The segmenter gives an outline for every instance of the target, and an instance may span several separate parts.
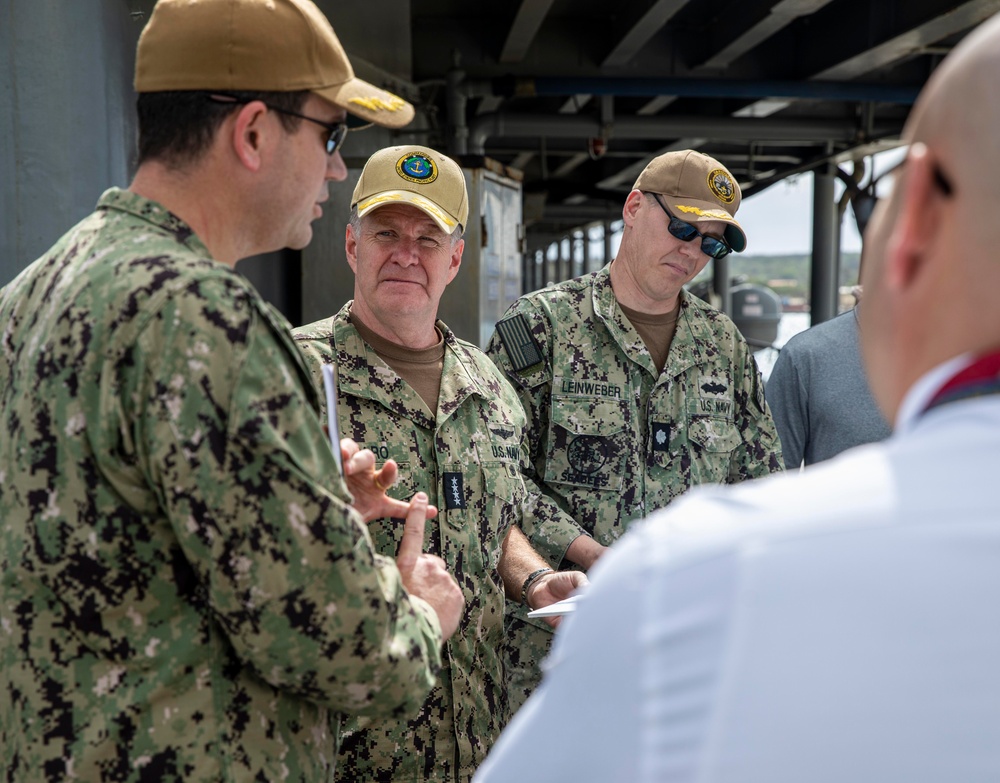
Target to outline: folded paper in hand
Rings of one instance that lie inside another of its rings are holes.
[[[532,618],[558,616],[570,614],[575,611],[578,599],[581,597],[579,593],[568,598],[529,612],[527,616]]]

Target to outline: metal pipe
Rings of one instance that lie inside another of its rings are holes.
[[[650,97],[663,96],[756,99],[771,98],[790,98],[836,100],[854,102],[877,102],[913,105],[921,86],[866,83],[861,82],[812,80],[800,81],[662,78],[651,79],[633,78],[501,77],[493,80],[493,94],[501,96],[563,96],[576,94],[611,95],[626,97]]]
[[[611,138],[636,139],[696,137],[715,140],[797,141],[810,142],[830,141],[857,142],[857,128],[853,121],[843,121],[806,119],[725,117],[715,118],[693,117],[632,116],[617,118],[609,129]],[[596,117],[576,115],[555,115],[488,113],[475,117],[468,128],[470,150],[474,154],[485,154],[486,140],[496,137],[521,137],[596,138],[601,136],[602,126]],[[873,129],[876,137],[897,133],[900,129],[894,126]]]
[[[447,74],[446,107],[449,127],[451,132],[450,137],[449,151],[454,155],[459,156],[467,154],[468,148],[469,129],[466,122],[466,109],[468,98],[462,86],[465,74],[460,68],[456,66],[450,69]]]

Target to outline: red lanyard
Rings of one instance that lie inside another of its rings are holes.
[[[1000,349],[981,356],[950,379],[934,396],[925,409],[926,411],[939,406],[960,400],[1000,393]]]

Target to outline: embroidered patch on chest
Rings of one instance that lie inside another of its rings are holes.
[[[651,422],[651,431],[652,451],[669,451],[670,427],[669,423]]]
[[[463,474],[459,472],[444,472],[443,474],[445,505],[447,510],[456,509],[465,509],[466,505]]]

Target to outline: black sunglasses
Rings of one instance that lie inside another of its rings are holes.
[[[653,198],[669,218],[668,230],[673,237],[685,242],[691,241],[699,237],[701,238],[701,250],[711,258],[720,259],[732,252],[732,248],[722,239],[703,234],[691,224],[680,220],[672,215],[656,194],[651,193]]]
[[[325,128],[329,133],[325,146],[327,154],[331,156],[342,147],[348,131],[348,126],[347,122],[330,123],[302,114],[277,107],[264,101],[260,101],[269,109],[276,112],[315,123]],[[218,103],[246,104],[256,99],[246,99],[223,94],[211,94],[208,99]]]

